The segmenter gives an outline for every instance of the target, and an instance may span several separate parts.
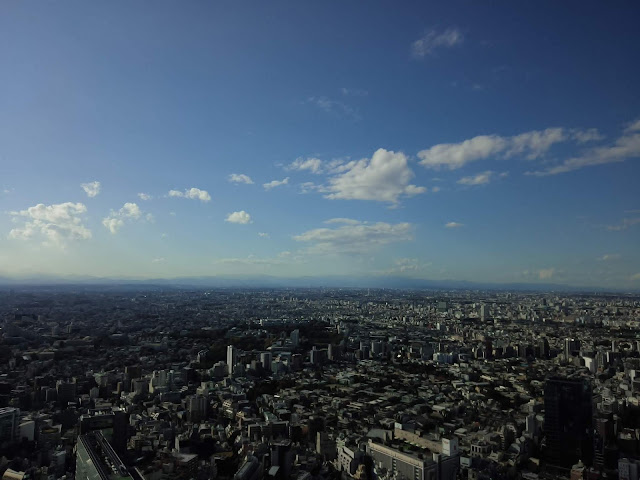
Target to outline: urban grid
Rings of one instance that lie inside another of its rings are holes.
[[[349,289],[201,289],[88,287],[17,287],[0,290],[0,466],[3,479],[104,479],[363,480],[606,479],[637,480],[640,463],[640,296],[474,291],[420,291]]]

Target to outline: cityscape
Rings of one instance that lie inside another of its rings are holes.
[[[640,462],[640,296],[489,291],[431,291],[379,289],[207,289],[69,286],[4,288],[0,292],[2,340],[0,371],[0,464],[4,479],[164,479],[305,480],[352,479],[361,480],[552,479],[637,479]]]
[[[445,0],[0,0],[0,480],[640,480],[640,1],[628,0]]]

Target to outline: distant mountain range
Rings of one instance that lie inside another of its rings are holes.
[[[203,288],[355,288],[441,290],[492,290],[530,292],[602,293],[640,293],[638,289],[625,291],[594,287],[577,287],[563,284],[543,283],[490,283],[450,280],[433,280],[391,276],[370,276],[364,277],[342,276],[330,276],[278,277],[266,275],[256,276],[212,276],[145,279],[94,277],[90,276],[49,276],[44,275],[24,277],[0,277],[0,286],[110,286],[125,286],[133,288],[152,287],[166,288],[170,287],[183,288],[192,287]]]

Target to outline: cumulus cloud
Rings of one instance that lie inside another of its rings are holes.
[[[92,181],[94,182],[82,183],[80,187],[84,190],[88,197],[92,198],[97,196],[100,193],[101,189],[101,183],[98,181]]]
[[[30,239],[36,236],[44,237],[43,243],[48,244],[62,246],[69,240],[85,240],[92,237],[91,231],[83,225],[81,215],[87,212],[87,207],[81,203],[66,202],[66,203],[48,205],[40,204],[30,207],[25,210],[10,212],[16,222],[24,221],[22,226],[12,229],[9,233],[9,238],[22,239]]]
[[[458,169],[469,163],[490,158],[510,158],[516,156],[523,156],[530,161],[542,156],[555,144],[566,141],[571,137],[561,128],[549,128],[542,131],[532,131],[509,137],[504,137],[496,135],[480,135],[459,143],[438,144],[417,153],[421,160],[420,164],[427,168],[435,169],[446,168],[450,170]]]
[[[153,197],[151,195],[144,193],[138,193],[137,195],[141,200],[146,201],[151,200]]]
[[[102,224],[109,230],[111,234],[115,234],[124,226],[126,221],[133,221],[141,219],[143,214],[138,205],[134,203],[126,203],[118,210],[111,210],[110,214],[102,220]],[[148,215],[146,218],[149,219]]]
[[[265,232],[258,232],[258,236],[262,238],[270,238],[270,237],[269,233]]]
[[[558,165],[548,167],[542,170],[532,171],[526,173],[530,175],[541,176],[555,175],[574,171],[585,167],[622,162],[629,159],[640,158],[640,119],[625,128],[623,134],[617,138],[614,142],[608,145],[595,147],[588,149],[580,155],[569,158]]]
[[[170,198],[171,197],[186,198],[190,199],[199,200],[202,202],[209,202],[211,199],[211,197],[207,191],[197,188],[193,187],[184,191],[174,190],[170,190],[168,194]]]
[[[253,180],[247,175],[245,174],[237,174],[233,173],[229,175],[228,180],[230,183],[241,184],[254,184]]]
[[[466,176],[458,180],[457,183],[462,185],[473,186],[488,184],[491,180],[494,175],[494,171],[484,171],[486,172],[479,173],[475,175],[470,176]]]
[[[391,243],[412,240],[413,226],[409,223],[402,223],[392,224],[384,222],[371,223],[354,221],[335,228],[318,228],[307,231],[293,237],[295,241],[309,245],[307,252],[319,254],[358,254],[371,251]]]
[[[621,255],[619,254],[606,254],[601,257],[598,258],[598,260],[603,261],[612,261],[617,260],[621,258]]]
[[[371,200],[397,204],[400,197],[417,195],[427,191],[426,187],[418,186],[409,183],[414,176],[413,171],[409,168],[407,158],[403,153],[390,151],[380,148],[373,155],[371,159],[365,158],[360,160],[347,163],[342,173],[336,175],[330,178],[325,197],[331,199]]]
[[[463,226],[464,226],[464,224],[452,221],[445,224],[445,228],[459,228]]]
[[[435,29],[430,29],[420,38],[412,44],[411,49],[413,56],[420,58],[434,54],[436,50],[444,48],[450,48],[462,44],[464,40],[464,36],[460,30],[456,28],[448,28],[442,31],[439,31]]]
[[[423,272],[429,268],[433,264],[430,262],[426,263],[416,258],[399,258],[394,260],[393,265],[388,269],[379,273],[388,275],[391,274],[415,274]]]
[[[246,224],[251,223],[251,216],[246,211],[243,210],[234,212],[228,214],[225,220],[226,222],[240,224]]]
[[[152,263],[158,264],[159,263],[165,263],[165,261],[166,261],[164,257],[160,257],[152,259]]]
[[[269,182],[263,184],[264,189],[266,190],[270,190],[274,188],[279,186],[288,184],[289,182],[289,177],[287,177],[281,180],[273,180]]]
[[[323,163],[321,159],[315,158],[307,158],[305,159],[300,157],[295,160],[290,164],[287,167],[288,170],[303,171],[308,171],[312,173],[317,174],[322,173],[322,169]]]
[[[547,280],[552,278],[556,272],[555,268],[548,268],[544,269],[541,269],[537,271],[539,279],[543,280]]]
[[[306,103],[310,104],[327,113],[342,117],[348,117],[354,120],[360,120],[360,116],[354,108],[340,101],[334,100],[324,96],[312,96],[306,99]]]

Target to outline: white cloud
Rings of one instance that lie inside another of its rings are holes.
[[[420,58],[433,54],[437,49],[444,48],[449,48],[463,43],[464,37],[461,31],[456,28],[447,28],[446,30],[439,32],[437,30],[433,29],[428,30],[423,36],[412,44],[411,50],[413,55]]]
[[[25,218],[23,226],[10,230],[9,237],[19,239],[29,239],[37,235],[44,237],[44,243],[62,246],[69,240],[85,240],[92,237],[91,232],[83,225],[81,215],[87,212],[87,207],[81,203],[65,202],[67,203],[47,205],[39,204],[20,211],[9,213],[14,217],[14,221],[19,221],[21,217]]]
[[[440,187],[436,186],[437,187],[432,187],[431,190],[432,193],[436,193],[440,191],[441,189]]]
[[[598,258],[598,260],[603,261],[612,261],[617,260],[621,258],[621,255],[619,254],[606,254],[601,257]]]
[[[393,266],[386,270],[378,273],[381,273],[386,275],[393,274],[415,274],[423,272],[429,268],[433,264],[430,262],[426,263],[416,258],[399,258],[394,261]]]
[[[356,110],[350,106],[340,101],[330,99],[325,96],[313,96],[308,98],[306,102],[313,105],[327,113],[343,117],[349,117],[355,120],[360,120],[360,117]]]
[[[363,222],[354,219],[344,218],[340,217],[338,218],[333,218],[325,221],[324,223],[327,224],[339,224],[356,225],[360,224]]]
[[[494,175],[494,171],[484,171],[486,172],[479,173],[475,175],[469,176],[464,177],[458,180],[457,183],[462,185],[473,186],[488,184],[491,180]]]
[[[585,130],[572,130],[572,137],[578,144],[587,143],[593,141],[599,141],[605,138],[596,128],[593,128]]]
[[[631,227],[635,225],[640,223],[640,218],[636,217],[637,218],[624,218],[620,224],[614,225],[606,225],[606,229],[610,231],[621,231],[626,230]]]
[[[542,170],[527,172],[528,175],[543,176],[547,176],[565,173],[586,167],[621,162],[631,158],[640,158],[640,119],[638,121],[626,128],[623,134],[611,144],[607,146],[594,147],[586,151],[582,154],[568,159],[558,165],[549,167]]]
[[[451,170],[458,169],[471,162],[487,159],[492,157],[501,158],[510,158],[517,155],[521,155],[530,160],[536,159],[544,155],[554,144],[566,141],[569,137],[562,128],[549,128],[542,131],[532,131],[509,137],[504,137],[496,135],[480,135],[459,143],[438,144],[421,151],[417,155],[421,159],[420,164],[427,168],[437,169],[444,168]]]
[[[153,197],[151,195],[144,193],[138,193],[137,195],[141,200],[146,201],[151,200]]]
[[[373,155],[371,159],[366,158],[348,163],[343,173],[334,176],[329,179],[329,185],[325,188],[328,193],[325,197],[331,199],[349,199],[382,201],[396,204],[401,196],[412,196],[426,192],[425,187],[409,184],[415,173],[409,168],[407,157],[401,152],[397,153],[380,148]]]
[[[164,257],[160,257],[152,259],[152,263],[165,263],[165,261],[166,261]]]
[[[230,213],[225,220],[226,222],[240,224],[246,224],[251,223],[251,216],[246,211],[242,210],[243,211],[238,211]]]
[[[270,237],[269,233],[265,232],[258,232],[258,236],[262,238],[270,238]]]
[[[170,190],[168,194],[170,198],[171,197],[187,198],[190,199],[199,200],[203,202],[209,202],[211,199],[211,197],[207,191],[198,188],[192,187],[193,188],[187,189],[183,192],[178,190]]]
[[[311,182],[304,182],[300,184],[299,185],[299,193],[302,194],[306,194],[317,191],[322,191],[323,189],[324,188]]]
[[[630,280],[633,281],[640,280],[640,272],[635,274],[634,274],[630,276]]]
[[[287,177],[281,180],[273,180],[270,182],[262,184],[265,190],[270,190],[274,188],[279,186],[288,184],[289,182],[289,177]]]
[[[322,173],[322,169],[323,163],[321,159],[315,158],[308,158],[306,159],[299,157],[286,167],[289,170],[304,171],[306,170],[312,173],[317,174]]]
[[[131,221],[138,220],[142,217],[143,214],[137,204],[128,202],[123,205],[123,207],[116,211],[111,210],[110,215],[102,219],[102,224],[109,230],[111,234],[116,234],[125,224],[125,220]],[[147,220],[150,220],[147,215]]]
[[[370,224],[365,222],[357,222],[343,225],[335,228],[319,228],[310,230],[293,237],[295,241],[309,244],[308,253],[325,254],[339,254],[344,253],[357,254],[374,250],[390,243],[412,240],[412,225],[408,223],[389,224],[385,222],[379,222]]]
[[[247,175],[245,174],[236,174],[234,173],[229,175],[228,180],[230,183],[241,184],[254,184],[253,180]]]
[[[82,183],[80,187],[84,190],[88,197],[92,198],[97,196],[100,193],[101,189],[101,183],[98,181],[92,181],[94,182]]]
[[[445,228],[459,228],[464,226],[464,224],[452,221],[445,224]]]
[[[539,279],[543,280],[547,280],[552,278],[554,276],[555,272],[555,268],[548,268],[544,269],[541,269],[537,271]]]

